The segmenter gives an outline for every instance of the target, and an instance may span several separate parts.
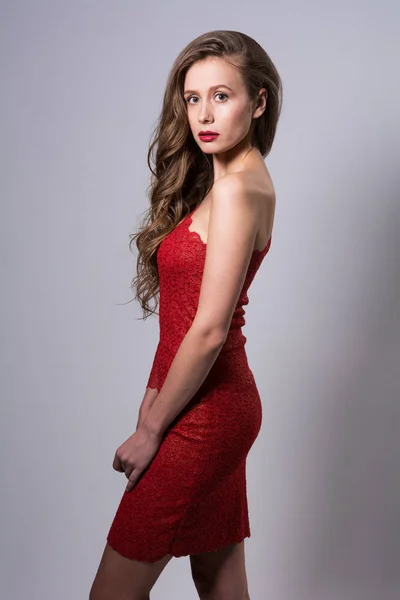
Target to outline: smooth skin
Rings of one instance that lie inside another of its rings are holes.
[[[150,600],[150,592],[164,568],[173,557],[169,554],[154,563],[147,563],[129,559],[124,557],[114,550],[107,542],[105,547],[96,576],[92,585],[89,596],[89,600]]]
[[[212,154],[214,169],[214,183],[221,178],[234,178],[254,196],[259,226],[255,240],[255,248],[264,248],[272,232],[275,204],[274,188],[263,158],[257,148],[251,146],[250,129],[252,122],[264,112],[267,102],[267,94],[265,88],[260,89],[256,101],[250,102],[239,72],[221,58],[209,57],[195,63],[187,72],[184,85],[184,98],[187,105],[188,120],[194,139],[204,153]],[[151,590],[165,567],[172,558],[170,554],[153,563],[140,562],[123,557],[106,543],[105,548],[90,593],[89,600],[149,600]],[[251,600],[248,591],[243,540],[239,543],[230,545],[213,552],[190,555],[191,572],[200,600]],[[197,231],[202,239],[206,241],[208,230],[208,221],[213,190],[211,190],[197,211],[190,230]],[[148,388],[140,409],[137,431],[157,395],[157,391]],[[198,136],[199,131],[208,129],[220,134],[214,142],[203,142]],[[125,475],[129,479],[129,468]]]
[[[165,567],[173,557],[169,554],[154,563],[146,563],[125,558],[111,548],[107,542],[94,582],[90,591],[89,600],[150,600],[150,592]],[[201,553],[190,556],[191,571],[194,583],[201,600],[250,600],[248,592],[245,565],[244,540],[240,543],[225,547],[215,552]]]

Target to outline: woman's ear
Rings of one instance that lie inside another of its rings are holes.
[[[256,106],[253,114],[253,118],[257,118],[261,116],[265,110],[267,102],[267,98],[268,94],[266,88],[261,88],[258,93],[258,95],[256,99]]]

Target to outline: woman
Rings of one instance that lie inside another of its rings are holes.
[[[272,146],[281,108],[282,83],[277,71],[266,52],[251,38],[236,31],[213,31],[197,37],[178,55],[168,79],[161,116],[147,159],[153,175],[147,221],[135,236],[138,250],[138,274],[133,282],[145,316],[153,312],[148,303],[159,292],[160,339],[139,414],[136,432],[116,450],[113,467],[129,480],[109,532],[107,542],[90,595],[91,600],[145,599],[171,557],[190,556],[192,575],[200,598],[239,600],[249,599],[245,567],[244,539],[250,535],[246,487],[246,457],[260,430],[262,418],[261,400],[246,356],[243,305],[248,303],[247,290],[270,247],[275,209],[274,187],[264,161]],[[150,154],[157,143],[154,171],[150,165]]]

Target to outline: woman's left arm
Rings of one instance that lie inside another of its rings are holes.
[[[205,263],[197,311],[192,324],[180,345],[171,365],[161,390],[141,425],[144,430],[157,435],[162,435],[173,420],[182,410],[201,386],[220,352],[228,334],[231,321],[246,275],[254,247],[255,238],[259,227],[260,211],[260,198],[251,194],[239,173],[223,176],[215,182],[210,210]]]
[[[136,432],[117,449],[112,468],[124,472],[129,481],[126,490],[131,491],[157,453],[162,441],[164,433],[170,424],[183,409],[201,386],[220,352],[227,337],[232,318],[246,275],[253,251],[260,218],[260,200],[248,192],[240,175],[236,173],[221,177],[214,185],[209,218],[206,255],[198,306],[194,320],[177,351],[161,389],[139,425]]]

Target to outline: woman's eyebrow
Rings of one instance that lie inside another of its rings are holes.
[[[223,87],[229,89],[230,91],[234,91],[230,87],[224,84],[220,84],[213,86],[209,89],[212,90]],[[197,93],[196,90],[185,90],[184,94],[191,93]]]

